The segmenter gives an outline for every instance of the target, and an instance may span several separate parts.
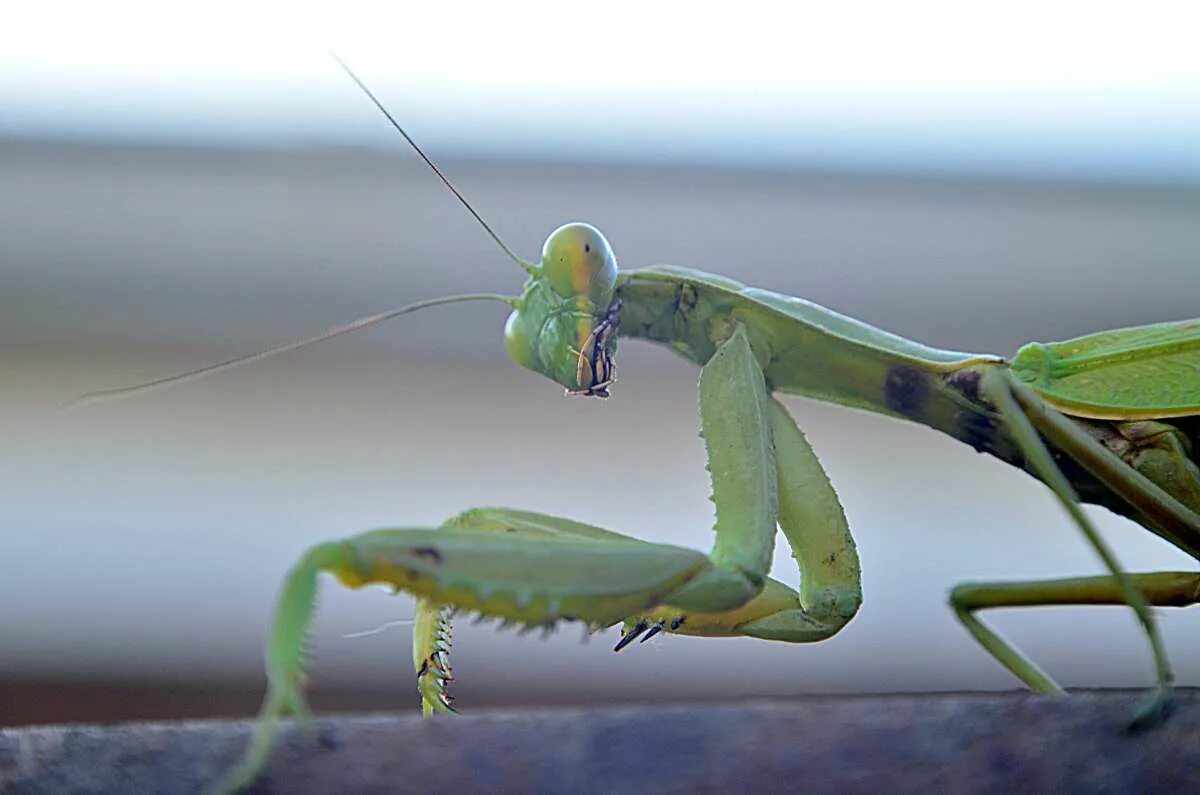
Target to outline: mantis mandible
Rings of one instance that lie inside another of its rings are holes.
[[[536,629],[574,620],[592,629],[624,624],[616,650],[661,632],[699,636],[744,636],[796,643],[825,641],[846,626],[861,606],[860,567],[855,545],[836,493],[804,435],[774,395],[792,394],[927,425],[1031,474],[1047,485],[1108,572],[1092,577],[962,584],[950,591],[949,604],[968,631],[995,659],[1035,693],[1063,695],[1057,682],[980,620],[979,611],[1001,607],[1100,604],[1129,606],[1144,631],[1154,663],[1155,687],[1132,724],[1150,726],[1168,710],[1172,676],[1151,606],[1186,606],[1200,602],[1200,572],[1126,573],[1079,503],[1097,503],[1129,518],[1194,557],[1200,557],[1200,470],[1193,455],[1199,436],[1200,398],[1200,319],[1094,333],[1064,342],[1027,344],[1010,358],[929,348],[805,301],[695,270],[664,265],[620,272],[608,240],[589,224],[567,223],[548,236],[539,263],[524,262],[509,249],[353,73],[344,68],[527,277],[520,296],[477,294],[434,299],[369,316],[306,340],[139,386],[85,397],[103,397],[174,384],[304,346],[431,306],[460,301],[499,300],[511,309],[504,331],[506,352],[517,364],[558,382],[569,394],[605,398],[613,387],[618,340],[629,337],[665,346],[700,366],[699,407],[716,511],[715,542],[710,554],[641,540],[562,518],[503,508],[470,509],[437,527],[377,530],[310,548],[285,577],[265,652],[269,685],[257,730],[241,764],[219,788],[232,791],[252,783],[265,764],[282,716],[310,727],[303,691],[305,638],[322,572],[353,588],[382,583],[417,597],[412,656],[423,713],[453,712],[448,692],[451,619],[460,610]],[[788,540],[802,576],[797,591],[768,576],[777,527]]]

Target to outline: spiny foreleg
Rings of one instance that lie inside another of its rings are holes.
[[[593,627],[608,626],[639,610],[657,604],[711,567],[708,557],[693,550],[642,542],[599,530],[574,534],[538,528],[536,523],[498,520],[484,512],[469,512],[436,529],[392,529],[372,531],[346,540],[320,544],[310,549],[288,573],[278,602],[266,651],[266,664],[269,684],[256,733],[238,767],[216,789],[222,792],[233,792],[252,784],[264,765],[282,717],[291,714],[303,728],[312,726],[303,694],[306,635],[314,612],[319,574],[325,571],[353,589],[380,583],[423,599],[417,622],[418,641],[413,655],[419,671],[427,655],[441,660],[439,645],[449,625],[444,605],[527,626],[549,626],[561,620],[579,620]],[[449,707],[441,696],[446,678],[438,676],[418,682],[427,712]]]
[[[453,680],[450,659],[453,607],[422,598],[417,598],[415,608],[412,655],[422,711],[425,716],[455,711],[451,705],[452,699],[447,690],[447,684]]]
[[[790,545],[802,576],[799,591],[769,577],[759,595],[737,609],[709,612],[687,611],[671,603],[627,619],[617,652],[637,639],[644,641],[661,631],[694,636],[746,636],[797,643],[817,642],[835,635],[854,617],[861,603],[861,576],[857,549],[839,499],[808,441],[785,408],[772,398],[766,408],[772,437],[778,488],[778,523]]]

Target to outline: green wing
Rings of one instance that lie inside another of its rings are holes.
[[[1055,343],[1032,343],[1021,348],[1011,364],[1014,374],[1033,388],[1050,404],[1069,415],[1098,419],[1135,419],[1180,417],[1200,414],[1200,318],[1103,332]]]

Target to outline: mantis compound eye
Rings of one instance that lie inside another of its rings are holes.
[[[548,237],[544,245],[542,259],[543,275],[552,289],[563,298],[583,296],[595,307],[604,310],[611,302],[617,274],[617,266],[615,256],[607,240],[597,229],[587,224],[576,222],[561,226]]]
[[[504,334],[506,351],[514,362],[524,368],[537,371],[534,352],[530,342],[526,326],[519,310],[515,310],[509,315],[505,327]]]

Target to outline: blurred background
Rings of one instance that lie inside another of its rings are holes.
[[[1168,8],[1108,12],[1100,5],[1009,3],[990,16],[954,3],[906,3],[887,12],[838,4],[815,13],[740,3],[736,15],[697,15],[691,6],[610,4],[586,13],[557,3],[403,12],[394,4],[54,3],[9,10],[0,47],[0,723],[250,714],[262,696],[261,647],[272,601],[285,570],[309,544],[381,526],[432,525],[468,506],[509,505],[567,515],[652,540],[708,549],[713,519],[696,416],[696,370],[668,351],[630,342],[620,348],[621,381],[610,401],[565,399],[559,388],[506,362],[500,338],[505,308],[486,304],[446,307],[171,390],[62,414],[56,407],[82,392],[137,383],[290,340],[394,305],[456,291],[518,291],[522,277],[327,55],[331,46],[349,61],[515,250],[530,258],[559,223],[586,219],[606,232],[625,268],[670,261],[809,299],[934,346],[1008,354],[1023,343],[1200,314],[1200,64],[1187,22]],[[929,429],[789,398],[839,491],[858,540],[865,573],[863,611],[839,637],[813,646],[666,637],[612,655],[615,630],[583,644],[573,627],[545,641],[463,624],[455,631],[456,693],[462,707],[647,702],[840,692],[1007,689],[1016,683],[967,637],[945,605],[946,590],[960,580],[1098,573],[1098,563],[1040,484]],[[314,702],[328,709],[415,707],[407,627],[344,637],[412,614],[410,599],[327,584],[313,637]],[[1149,681],[1149,656],[1130,616],[1117,608],[1012,610],[987,616],[1068,686],[1138,686]],[[1191,568],[1195,563],[1131,523],[1091,509],[1130,569]],[[1162,611],[1163,628],[1182,684],[1200,685],[1200,611]],[[781,540],[774,575],[794,585],[798,576]],[[564,440],[566,424],[598,432]]]

